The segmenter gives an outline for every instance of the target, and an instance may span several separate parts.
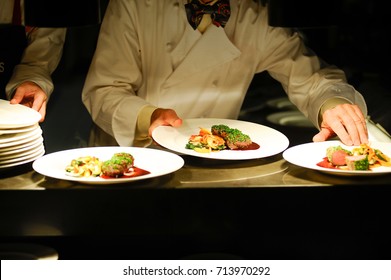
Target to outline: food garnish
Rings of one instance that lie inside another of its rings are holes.
[[[65,170],[67,175],[73,176],[76,177],[95,177],[100,175],[101,173],[102,161],[99,160],[99,158],[92,156],[83,156],[72,160],[70,164],[66,166]]]
[[[133,171],[134,162],[134,158],[131,154],[127,153],[115,153],[111,158],[110,160],[107,160],[103,162],[102,167],[102,175],[108,176],[111,177],[119,177],[123,175],[127,175],[132,173]]]
[[[232,150],[244,150],[249,148],[253,143],[250,137],[239,130],[235,128],[231,128],[226,125],[221,124],[219,125],[213,125],[210,130],[201,127],[198,134],[194,134],[190,136],[188,142],[185,147],[188,149],[192,149],[197,152],[204,153],[216,152],[227,149]],[[259,148],[258,144],[255,148]]]
[[[115,153],[109,160],[103,161],[99,160],[99,158],[92,156],[86,156],[77,158],[72,160],[70,164],[66,166],[65,170],[67,175],[75,177],[93,177],[112,178],[131,177],[140,176],[151,172],[135,167],[134,164],[134,156],[128,153],[122,152],[120,153]]]
[[[337,146],[332,146],[328,147],[326,151],[326,155],[323,160],[317,164],[318,166],[335,169],[350,170],[371,170],[374,168],[382,166],[391,167],[391,162],[390,158],[381,151],[379,149],[373,148],[368,144],[364,143],[359,146],[354,148],[351,150],[346,149],[339,145]]]

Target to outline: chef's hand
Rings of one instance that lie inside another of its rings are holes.
[[[368,130],[367,130],[365,117],[360,109],[357,105],[347,104],[340,104],[335,107],[327,110],[323,114],[323,120],[321,124],[321,128],[320,132],[313,137],[313,141],[316,142],[325,141],[331,137],[338,136],[341,141],[346,145],[350,146],[355,145],[359,145],[362,143],[368,143]]]
[[[46,113],[47,97],[46,93],[36,84],[32,82],[24,82],[17,88],[13,97],[10,101],[11,104],[20,104],[31,108],[37,111],[41,114],[41,118],[38,122],[43,122],[45,118]]]
[[[174,110],[170,109],[157,108],[153,113],[151,117],[151,123],[149,129],[149,136],[152,136],[152,132],[156,127],[161,126],[169,126],[178,127],[182,125],[182,119],[178,117],[178,116]]]

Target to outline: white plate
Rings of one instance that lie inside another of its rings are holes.
[[[33,165],[33,169],[37,172],[43,175],[54,178],[71,181],[75,181],[87,184],[115,184],[151,178],[168,174],[176,171],[184,165],[184,160],[179,156],[169,152],[150,148],[128,147],[114,147],[101,147],[81,148],[61,151],[48,154],[34,161]],[[83,156],[93,156],[97,157],[102,161],[109,160],[114,153],[118,153],[120,152],[124,152],[132,154],[134,158],[134,165],[139,168],[149,171],[150,174],[135,177],[125,178],[118,178],[106,179],[98,177],[73,177],[66,174],[65,167],[70,164],[71,160]]]
[[[299,111],[287,111],[285,112],[280,112],[271,114],[266,117],[267,120],[272,123],[284,126],[306,127],[314,127],[314,126],[311,122],[304,114]]]
[[[244,121],[228,119],[222,119],[209,118],[205,119],[184,119],[181,127],[177,128],[169,126],[162,126],[155,128],[152,134],[153,138],[157,143],[166,148],[181,154],[187,154],[193,156],[214,159],[233,160],[256,159],[271,156],[279,153],[285,150],[289,145],[289,140],[284,134],[272,128],[258,124]],[[238,151],[226,150],[208,153],[200,153],[190,149],[186,149],[185,147],[188,142],[189,138],[192,134],[198,134],[201,127],[211,130],[212,125],[218,125],[223,124],[241,131],[245,134],[249,135],[252,141],[260,145],[260,148],[256,150],[248,150]]]
[[[43,139],[42,135],[37,135],[36,137],[29,139],[25,139],[21,142],[11,143],[14,145],[8,146],[10,145],[2,147],[1,146],[0,144],[0,154],[2,154],[8,152],[12,152],[17,151],[20,149],[22,149],[30,147],[37,144],[38,143],[43,143]]]
[[[25,132],[30,131],[36,129],[39,124],[38,123],[36,124],[24,127],[17,128],[13,129],[13,128],[4,129],[0,129],[0,135],[5,134],[9,134]]]
[[[35,153],[34,154],[27,157],[20,158],[19,160],[12,162],[8,163],[0,164],[0,169],[5,168],[7,168],[16,166],[25,164],[33,161],[41,157],[45,154],[45,151],[43,147],[39,152]]]
[[[15,128],[29,126],[39,122],[41,115],[36,111],[26,106],[18,104],[10,104],[8,100],[0,99],[0,129]]]
[[[26,135],[21,135],[23,136],[18,135],[14,137],[13,137],[9,139],[11,140],[7,141],[0,142],[0,149],[4,148],[11,147],[21,144],[26,143],[30,143],[38,138],[42,135],[42,131],[40,128],[26,133],[29,133]]]
[[[326,155],[326,151],[328,147],[341,145],[344,149],[351,150],[354,146],[346,146],[336,139],[331,141],[319,142],[308,143],[295,146],[289,148],[283,152],[283,156],[285,160],[295,165],[310,169],[317,170],[323,172],[337,175],[356,176],[365,176],[378,175],[387,173],[391,173],[391,167],[378,167],[368,171],[341,170],[337,169],[324,168],[316,165],[321,162]],[[370,147],[380,149],[383,153],[390,157],[391,157],[391,143],[377,142],[370,142]]]
[[[0,151],[0,160],[7,158],[14,157],[16,157],[33,150],[43,145],[43,142],[41,141],[35,141],[35,142],[23,147],[11,150],[4,151]]]
[[[0,144],[2,144],[6,143],[11,144],[12,142],[31,137],[33,137],[39,134],[42,134],[42,130],[38,125],[36,128],[30,131],[20,132],[19,133],[7,134],[0,135]]]
[[[4,155],[1,152],[0,155],[0,164],[3,164],[8,163],[14,161],[22,160],[26,157],[28,157],[32,156],[40,151],[44,149],[44,147],[42,143],[38,146],[35,146],[29,149],[12,154]]]
[[[58,252],[54,249],[50,247],[44,246],[39,244],[29,243],[0,243],[0,256],[1,260],[58,260]]]

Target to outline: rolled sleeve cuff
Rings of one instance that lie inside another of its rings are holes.
[[[138,115],[136,130],[134,145],[137,146],[148,146],[152,141],[150,137],[149,136],[149,129],[150,125],[151,117],[153,113],[157,108],[157,107],[150,105],[148,105],[143,107],[140,111]]]

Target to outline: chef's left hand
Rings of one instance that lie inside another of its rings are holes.
[[[325,141],[337,135],[341,141],[346,145],[350,146],[355,145],[359,145],[363,143],[368,143],[368,132],[365,118],[361,110],[357,105],[347,104],[339,104],[333,108],[326,110],[323,114],[323,119],[321,124],[321,128],[320,132],[313,137],[313,142],[318,142]]]

